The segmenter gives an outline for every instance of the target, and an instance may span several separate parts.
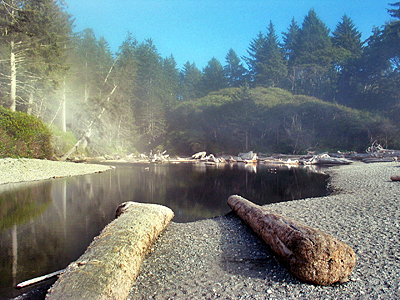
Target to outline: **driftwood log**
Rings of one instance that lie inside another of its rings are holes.
[[[292,274],[302,281],[319,285],[329,285],[338,282],[345,282],[355,266],[356,257],[354,251],[347,245],[333,237],[321,231],[302,224],[294,220],[269,211],[239,196],[229,196],[228,204],[245,223],[252,228],[255,233],[262,238],[275,254],[280,262],[287,267]]]
[[[174,215],[171,209],[160,205],[152,204],[144,204],[132,202],[127,202],[120,205],[117,210],[117,218],[103,229],[99,236],[95,238],[82,256],[76,261],[70,264],[46,295],[46,299],[67,299],[71,300],[78,299],[126,299],[133,284],[138,275],[143,260],[150,246],[170,222]]]
[[[391,176],[390,180],[391,179],[393,181],[400,181],[400,175],[394,175],[396,176]]]

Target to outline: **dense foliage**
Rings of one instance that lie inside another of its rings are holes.
[[[48,159],[52,157],[51,133],[45,124],[33,116],[28,115],[22,112],[13,112],[0,106],[0,157],[22,157]]]
[[[96,37],[92,28],[72,35],[72,21],[61,1],[49,0],[0,0],[0,104],[13,110],[24,111],[73,134],[92,149],[92,154],[118,152],[149,151],[158,147],[185,153],[205,149],[231,151],[249,149],[267,151],[299,152],[311,149],[363,150],[374,139],[388,147],[398,146],[396,135],[400,126],[400,2],[391,4],[387,16],[393,18],[383,26],[374,28],[371,36],[365,41],[349,16],[344,15],[332,32],[311,8],[300,25],[293,19],[280,38],[272,22],[249,43],[247,57],[240,58],[233,49],[229,50],[223,64],[213,57],[201,71],[194,62],[187,62],[179,71],[173,56],[162,58],[151,38],[139,43],[129,31],[117,53],[111,53],[106,39]]]
[[[392,145],[400,146],[400,140],[395,133],[396,131],[388,120],[377,115],[322,101],[312,97],[293,95],[289,92],[276,88],[266,88],[258,87],[253,89],[239,88],[232,88],[214,92],[203,98],[182,103],[171,114],[171,127],[177,129],[170,134],[168,149],[173,149],[179,153],[192,153],[197,151],[206,150],[214,153],[224,151],[235,153],[251,150],[264,152],[301,153],[312,150],[321,151],[338,150],[363,151],[375,140],[383,141]]]

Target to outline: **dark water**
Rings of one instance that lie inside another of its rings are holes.
[[[228,197],[233,194],[239,194],[259,204],[265,204],[327,194],[327,175],[314,173],[302,168],[280,169],[264,166],[254,166],[241,164],[218,167],[213,166],[185,164],[175,165],[148,165],[120,166],[114,170],[98,174],[26,183],[0,185],[0,300],[19,295],[33,287],[18,291],[13,288],[19,282],[53,272],[66,267],[71,261],[76,260],[105,225],[114,219],[116,206],[125,201],[157,203],[170,207],[175,213],[174,222],[189,222],[225,214],[230,211],[226,203]]]

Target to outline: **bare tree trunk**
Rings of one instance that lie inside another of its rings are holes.
[[[104,106],[101,111],[90,123],[82,136],[73,147],[60,158],[60,160],[64,161],[65,160],[75,151],[82,141],[83,142],[88,136],[89,138],[90,134],[92,127],[95,123],[96,121],[100,120],[106,110],[106,109]],[[113,89],[110,93],[106,101],[104,102],[109,102],[110,99],[112,95],[115,91],[117,87],[116,84]]]
[[[33,95],[33,91],[31,91],[29,95],[28,102],[27,113],[28,115],[32,115],[33,105],[33,101],[34,97]]]
[[[16,109],[16,91],[17,81],[16,77],[17,73],[16,66],[15,47],[15,43],[13,39],[14,38],[11,38],[10,47],[10,105],[9,107],[11,111],[15,111]]]
[[[66,125],[66,86],[65,77],[64,75],[63,86],[62,104],[61,119],[61,124],[62,130],[63,132],[67,132]]]

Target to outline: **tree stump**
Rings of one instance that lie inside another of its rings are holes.
[[[347,245],[332,236],[291,219],[272,212],[245,199],[239,196],[234,195],[229,197],[228,204],[236,213],[258,236],[262,238],[275,254],[280,262],[287,267],[292,274],[302,281],[319,285],[329,285],[338,282],[346,282],[355,265],[356,259],[354,251]]]
[[[127,202],[120,205],[117,210],[117,218],[103,229],[99,236],[95,238],[82,256],[76,261],[70,264],[47,294],[46,299],[81,299],[126,299],[138,274],[143,260],[151,245],[170,222],[174,215],[171,209],[160,205],[152,204],[144,204],[132,202]]]

